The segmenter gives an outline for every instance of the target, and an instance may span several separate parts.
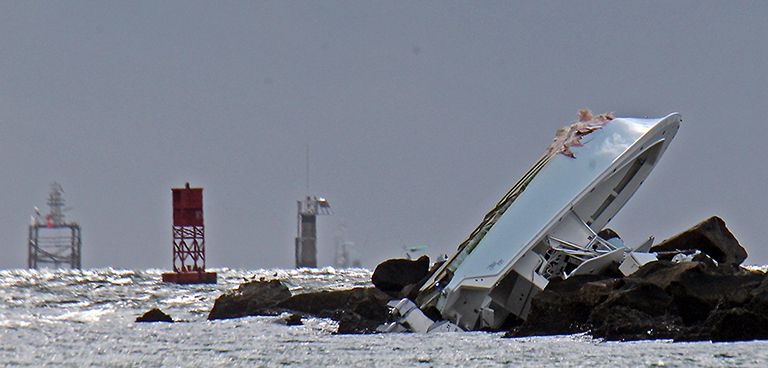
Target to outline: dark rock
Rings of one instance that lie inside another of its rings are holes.
[[[379,264],[375,269],[372,276],[372,282],[375,287],[393,297],[398,297],[405,286],[417,283],[429,275],[429,268],[430,264],[428,256],[423,256],[416,260],[402,259],[390,259]]]
[[[712,310],[720,304],[728,306],[742,306],[751,299],[751,291],[759,286],[764,278],[763,274],[747,272],[742,273],[726,274],[711,272],[702,266],[700,267],[692,268],[686,272],[681,273],[677,279],[670,283],[666,290],[673,298],[677,308],[677,312],[682,318],[686,325],[694,324],[706,319]]]
[[[157,308],[155,308],[150,310],[141,316],[136,318],[136,322],[174,322],[172,318],[167,314]]]
[[[704,262],[674,262],[662,260],[646,264],[631,276],[623,278],[608,278],[604,276],[577,276],[564,280],[552,280],[545,290],[534,297],[527,320],[509,332],[506,336],[550,335],[588,332],[594,337],[610,340],[671,339],[677,341],[698,341],[702,340],[725,341],[768,339],[768,278],[765,274],[740,268],[714,268]]]
[[[388,317],[388,308],[386,304],[390,299],[388,295],[377,289],[369,287],[365,288],[360,287],[346,290],[328,291],[300,294],[295,295],[277,305],[278,308],[304,313],[324,318],[330,318],[339,322],[339,327],[337,333],[343,334],[354,333],[367,333],[374,332],[376,327],[386,321]]]
[[[742,308],[733,308],[731,309],[714,311],[705,324],[711,327],[711,341],[745,341],[761,339],[768,339],[768,320],[764,316]]]
[[[722,265],[733,266],[738,266],[746,259],[747,253],[734,236],[727,228],[724,221],[717,216],[713,216],[689,229],[666,240],[661,243],[651,247],[651,252],[661,252],[683,250],[697,249],[707,254]]]
[[[334,311],[341,309],[351,310],[353,306],[365,299],[365,288],[356,288],[352,289],[344,290],[325,291],[297,294],[285,300],[278,304],[278,308],[301,312],[323,317],[330,317]]]
[[[750,300],[746,306],[749,310],[762,315],[768,316],[768,277],[764,277],[760,284],[755,288],[750,291]]]
[[[335,334],[359,334],[376,332],[376,328],[386,321],[383,320],[369,319],[353,312],[340,312],[333,318],[338,321],[338,328]]]
[[[619,340],[668,339],[675,338],[680,332],[681,321],[673,316],[667,315],[663,315],[653,316],[638,310],[625,306],[618,305],[611,308],[606,308],[599,311],[595,311],[589,321],[594,326],[591,330],[591,336],[599,338],[603,338],[607,340]]]
[[[365,287],[352,288],[354,289],[315,292],[295,295],[277,305],[278,308],[301,312],[317,316],[332,318],[337,311],[352,311],[371,319],[376,318],[384,320],[389,312],[386,304],[390,297],[375,288]]]
[[[406,298],[413,300],[416,300],[418,296],[419,291],[425,283],[448,259],[442,259],[435,262],[429,269],[427,274],[422,279],[415,283],[404,286],[401,290],[399,294],[394,297],[401,299]]]
[[[215,302],[213,307],[208,316],[209,320],[233,318],[256,315],[273,315],[277,314],[275,307],[280,303],[290,298],[291,294],[290,290],[278,280],[274,280],[266,281],[260,280],[241,284],[235,291],[221,295]]]
[[[390,299],[388,295],[372,287],[364,287],[342,290],[314,292],[292,295],[286,286],[277,280],[265,281],[261,280],[243,284],[233,292],[221,295],[216,301],[209,315],[208,320],[259,315],[275,315],[286,312],[290,314],[284,320],[287,325],[301,325],[302,314],[323,318],[331,318],[339,322],[339,333],[362,333],[373,332],[377,326],[385,322],[388,317],[388,308],[386,304]]]
[[[386,321],[389,316],[389,308],[387,304],[391,299],[385,294],[376,289],[370,288],[367,292],[367,298],[361,301],[354,306],[353,312],[364,318],[375,321],[380,324]]]
[[[717,269],[717,264],[708,254],[704,253],[697,253],[699,254],[694,254],[692,260],[693,262],[697,262],[703,264],[706,269],[710,269],[712,270]]]
[[[727,273],[721,268],[713,268],[705,263],[695,262],[684,262],[676,263],[660,260],[645,265],[625,280],[651,283],[662,289],[672,298],[672,306],[668,305],[666,297],[663,304],[674,309],[668,313],[674,313],[681,318],[686,326],[694,325],[705,320],[716,306],[722,303],[733,306],[739,306],[748,302],[752,297],[752,290],[756,289],[766,277],[762,273],[750,272],[740,269],[734,269]],[[637,309],[644,310],[640,303],[628,304]]]
[[[578,276],[563,280],[551,280],[546,289],[534,297],[527,320],[509,332],[508,336],[543,335],[589,332],[592,336],[609,340],[672,339],[676,341],[734,341],[760,339],[768,339],[768,277],[762,272],[750,271],[738,266],[748,256],[720,218],[713,217],[651,249],[658,254],[659,261],[650,262],[628,277],[621,277],[605,274],[588,278]],[[614,235],[606,230],[600,236],[608,238]]]
[[[292,313],[288,315],[285,319],[286,325],[291,326],[296,326],[303,325],[302,319],[302,315]]]
[[[700,269],[704,266],[695,262],[686,262],[674,263],[670,261],[659,260],[645,264],[633,274],[628,277],[630,279],[640,280],[652,283],[665,290],[671,283],[680,279],[680,275],[692,269]]]
[[[546,289],[534,297],[529,314],[524,323],[513,330],[509,336],[551,335],[579,333],[587,331],[590,327],[587,323],[593,308],[607,299],[614,287],[616,280],[597,275],[579,275],[564,280],[558,279],[552,279]]]
[[[407,298],[411,300],[416,300],[419,291],[423,283],[426,279],[421,282],[407,285],[401,289],[400,293],[394,297],[397,299]],[[391,296],[393,295],[387,294]]]
[[[625,280],[622,284],[616,283],[618,287],[614,288],[606,300],[597,307],[593,313],[608,313],[603,311],[619,306],[623,306],[631,308],[647,314],[651,316],[659,316],[667,313],[672,304],[673,298],[657,285],[648,282],[637,280]]]

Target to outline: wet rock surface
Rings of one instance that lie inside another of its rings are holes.
[[[391,298],[383,292],[372,287],[362,287],[344,290],[312,292],[292,295],[288,287],[278,280],[246,282],[232,292],[221,295],[216,301],[209,315],[209,320],[265,315],[277,315],[281,313],[290,313],[285,319],[287,325],[301,325],[302,316],[309,316],[334,319],[339,322],[338,333],[365,333],[374,332],[376,327],[386,321],[388,310],[386,304]]]
[[[234,318],[257,315],[274,315],[278,314],[276,307],[279,303],[291,298],[291,293],[287,286],[286,286],[278,280],[259,281],[251,281],[240,285],[237,289],[232,292],[224,294],[217,298],[212,309],[209,314],[208,319],[210,320]]]
[[[150,310],[141,316],[136,318],[136,322],[174,322],[170,315],[166,314],[161,309],[155,308]]]
[[[716,267],[696,261],[675,263],[670,261],[661,260],[647,264],[631,276],[622,278],[594,276],[578,276],[563,280],[553,280],[544,291],[534,297],[529,316],[525,322],[508,333],[508,337],[567,334],[587,332],[596,337],[611,340],[672,339],[679,341],[697,341],[701,340],[726,341],[768,339],[768,320],[765,316],[768,281],[764,273],[740,268]]]
[[[346,290],[328,291],[300,294],[295,295],[276,306],[283,310],[299,312],[317,317],[334,319],[339,322],[338,333],[365,333],[374,332],[376,327],[386,321],[388,313],[387,303],[391,298],[383,292],[371,287],[361,287]]]
[[[300,314],[292,313],[291,313],[280,319],[280,321],[284,323],[288,326],[298,326],[303,325],[302,317]]]

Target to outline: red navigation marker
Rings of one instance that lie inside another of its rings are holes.
[[[203,200],[202,196],[203,188],[191,188],[188,182],[184,188],[172,188],[173,214],[173,272],[162,274],[162,281],[185,284],[192,283],[216,283],[217,279],[216,272],[205,272],[205,230],[203,218]]]

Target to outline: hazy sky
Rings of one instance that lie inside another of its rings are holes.
[[[660,116],[679,111],[684,119],[677,137],[644,185],[611,224],[631,244],[653,234],[661,240],[711,215],[720,215],[747,249],[752,263],[768,263],[765,139],[768,104],[768,7],[766,2],[392,2],[349,1],[271,2],[76,1],[58,2],[4,1],[0,3],[0,250],[0,268],[25,268],[27,227],[33,206],[44,208],[50,182],[60,181],[71,209],[67,216],[83,225],[83,267],[170,268],[171,243],[170,188],[187,182],[204,187],[209,267],[292,267],[297,202],[305,193],[305,146],[311,148],[311,193],[328,197],[336,214],[319,219],[321,265],[332,263],[334,235],[342,221],[365,266],[402,254],[403,245],[428,244],[433,255],[452,252],[489,209],[543,151],[557,128],[573,120],[579,107],[624,116]]]

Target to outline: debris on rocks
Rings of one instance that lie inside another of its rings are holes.
[[[724,221],[720,217],[714,216],[707,219],[685,231],[652,247],[650,251],[659,253],[664,252],[675,252],[689,250],[699,250],[713,259],[719,264],[733,267],[741,264],[747,257],[747,252],[739,243],[735,237],[726,226]]]

